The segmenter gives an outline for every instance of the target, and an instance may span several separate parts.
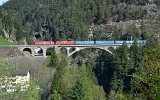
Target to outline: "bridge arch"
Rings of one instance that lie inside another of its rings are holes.
[[[75,50],[71,52],[68,51],[68,52],[67,56],[70,57],[75,54],[75,53],[85,49],[99,49],[107,52],[111,54],[113,53],[109,50],[110,47],[105,48],[103,47],[91,47],[93,48],[89,47],[78,47],[80,48],[75,48]]]
[[[26,55],[30,55],[31,56],[33,51],[32,50],[31,48],[23,48],[23,50],[22,50],[25,56]]]
[[[38,47],[34,49],[34,56],[43,56],[44,51],[43,48],[39,47]]]

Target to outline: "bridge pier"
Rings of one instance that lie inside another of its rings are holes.
[[[71,47],[70,49],[70,47],[66,47],[67,53],[67,57],[69,55]]]
[[[35,50],[31,49],[32,51],[31,56],[34,57],[35,55],[34,56],[34,51]]]
[[[46,54],[46,50],[48,49],[44,48],[43,49],[43,57],[46,58],[47,57]]]
[[[61,53],[60,52],[61,47],[54,46],[56,47],[53,49],[55,49],[55,53],[57,54]]]

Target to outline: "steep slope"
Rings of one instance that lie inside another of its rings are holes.
[[[17,43],[18,40],[20,42],[22,38],[23,38],[28,35],[23,33],[25,32],[23,32],[21,26],[20,21],[18,21],[17,17],[11,13],[11,10],[7,9],[0,8],[0,36],[2,41],[0,41],[1,42],[0,44],[3,45],[7,45],[12,43],[13,44]],[[9,42],[11,43],[6,43]],[[3,40],[4,39],[6,40]]]
[[[72,38],[70,39],[81,40],[86,40],[88,39],[89,29],[92,23],[97,25],[106,23],[110,21],[113,22],[127,21],[131,20],[148,19],[157,19],[159,15],[158,16],[157,4],[159,4],[160,3],[156,0],[83,0],[85,1],[79,0],[57,0],[24,0],[18,1],[20,0],[10,0],[10,1],[6,3],[1,7],[7,9],[11,9],[13,14],[18,17],[18,22],[19,20],[25,33],[32,35],[32,40],[66,40]],[[99,31],[94,33],[98,34],[102,33],[104,33]],[[113,31],[112,28],[108,30],[105,32],[112,31]],[[101,36],[103,37],[99,39],[102,39],[106,36]]]

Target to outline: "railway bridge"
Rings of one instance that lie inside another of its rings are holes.
[[[51,48],[55,48],[56,53],[60,52],[62,48],[63,49],[65,48],[67,52],[67,56],[70,57],[77,52],[84,49],[91,48],[99,49],[103,50],[112,54],[112,53],[109,48],[111,47],[115,49],[116,48],[120,46],[121,45],[123,44],[108,44],[98,45],[94,44],[92,45],[12,45],[12,47],[16,47],[22,52],[29,52],[31,56],[43,56],[45,58],[47,57],[46,52],[47,54],[47,49]],[[129,48],[131,45],[131,44],[127,44]]]

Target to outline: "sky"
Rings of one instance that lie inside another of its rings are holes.
[[[0,5],[1,5],[5,2],[9,0],[0,0]]]

